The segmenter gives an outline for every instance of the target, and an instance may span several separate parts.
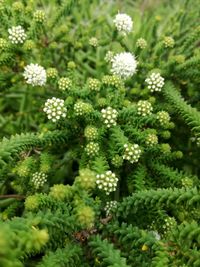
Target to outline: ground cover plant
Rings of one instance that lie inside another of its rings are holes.
[[[0,39],[0,111],[0,255],[0,266],[5,267],[35,266],[39,267],[86,266],[112,266],[171,267],[200,266],[200,215],[199,172],[200,120],[199,103],[200,65],[199,38],[200,34],[199,13],[196,0],[174,1],[101,1],[76,0],[50,1],[6,1],[0,1],[1,34]]]

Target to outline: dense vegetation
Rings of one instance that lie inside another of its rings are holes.
[[[199,89],[200,81],[200,11],[197,0],[156,1],[56,0],[26,0],[20,1],[0,0],[0,131],[0,267],[26,267],[102,266],[123,267],[127,266],[156,267],[200,267],[200,190],[198,177],[200,173],[199,161],[200,133]]]

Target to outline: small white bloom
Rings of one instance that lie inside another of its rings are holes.
[[[52,122],[55,122],[62,118],[65,118],[66,116],[67,109],[64,106],[64,100],[57,98],[53,97],[52,99],[48,99],[45,104],[45,106],[43,110],[46,113],[49,120],[52,120]]]
[[[31,64],[26,66],[23,75],[25,79],[27,84],[31,84],[33,86],[41,86],[45,85],[46,81],[46,73],[45,69],[37,64],[35,64],[31,63]]]
[[[144,81],[147,83],[148,87],[148,90],[149,88],[151,92],[158,91],[158,92],[161,91],[161,90],[164,85],[164,78],[159,74],[161,73],[153,73]]]
[[[109,127],[114,126],[118,123],[116,122],[118,113],[116,109],[112,109],[111,107],[107,107],[106,109],[102,109],[101,111],[103,119],[104,119],[104,123],[105,123],[107,128],[111,128]]]
[[[131,17],[126,14],[121,13],[120,15],[120,13],[116,15],[114,20],[113,21],[118,31],[124,35],[125,35],[131,32],[132,30],[133,22],[131,18]]]
[[[10,40],[12,44],[20,44],[24,43],[25,40],[27,36],[23,28],[22,29],[22,25],[21,27],[20,25],[15,27],[13,26],[12,28],[8,29],[9,36],[9,40]]]
[[[124,52],[117,54],[113,57],[112,61],[112,65],[111,72],[115,75],[117,75],[125,79],[130,77],[136,72],[137,62],[134,55],[129,52]]]
[[[45,173],[39,172],[35,172],[32,177],[31,182],[36,189],[38,189],[44,185],[47,181],[47,175]]]
[[[99,179],[96,181],[97,185],[98,188],[104,190],[108,196],[111,192],[112,192],[116,190],[117,186],[118,179],[115,174],[110,171],[108,171],[103,174],[98,175],[95,177]]]

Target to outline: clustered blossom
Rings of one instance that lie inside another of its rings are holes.
[[[29,51],[33,50],[36,46],[36,45],[33,40],[26,40],[23,46],[25,50]]]
[[[117,120],[118,113],[117,110],[110,107],[105,108],[107,109],[103,109],[101,110],[102,116],[104,120],[104,122],[109,129],[111,126],[115,126],[117,124],[116,120]]]
[[[157,113],[156,117],[159,122],[161,125],[161,126],[165,127],[169,124],[170,120],[170,116],[168,112],[164,111],[161,111]]]
[[[112,212],[117,206],[117,201],[107,201],[104,209],[106,212],[106,216],[107,216],[112,213]]]
[[[87,168],[83,169],[82,168],[79,172],[79,176],[76,177],[76,181],[80,186],[86,190],[94,189],[96,185],[96,176],[94,172]]]
[[[186,177],[182,179],[181,180],[182,186],[186,188],[190,188],[193,187],[193,180],[191,178],[187,177]]]
[[[118,54],[117,54],[113,57],[112,62],[111,72],[115,75],[119,76],[124,79],[130,78],[133,74],[135,74],[137,66],[137,62],[134,55],[129,52],[122,52]]]
[[[110,63],[112,60],[114,56],[114,53],[112,51],[108,51],[105,56],[105,61]]]
[[[126,14],[120,13],[116,15],[113,21],[118,31],[124,35],[126,35],[132,31],[133,23],[133,22],[130,16],[129,16]]]
[[[86,127],[84,131],[84,135],[88,140],[92,141],[98,138],[98,129],[96,127],[92,126],[90,126],[90,125]]]
[[[92,157],[96,156],[99,152],[100,148],[99,149],[99,144],[94,142],[91,142],[87,144],[85,150],[88,156]]]
[[[89,78],[88,81],[88,86],[91,91],[99,91],[100,89],[101,84],[99,80],[94,78]]]
[[[164,38],[163,42],[165,47],[167,48],[171,48],[174,47],[175,42],[173,38],[169,36],[168,36],[164,37]]]
[[[66,116],[67,109],[64,106],[64,100],[57,98],[53,97],[53,98],[47,100],[45,104],[45,106],[43,110],[47,115],[48,119],[52,121],[53,122],[55,122],[61,119],[61,118],[65,118]]]
[[[76,102],[74,106],[74,110],[76,115],[78,116],[82,116],[82,115],[91,113],[93,110],[93,108],[91,104],[90,103],[86,103],[80,100]]]
[[[156,134],[148,134],[145,141],[146,145],[151,146],[151,147],[157,144],[158,144],[158,138]]]
[[[123,83],[122,79],[118,76],[114,75],[105,75],[104,77],[103,75],[102,82],[103,84],[116,87],[117,88],[122,88],[124,84]]]
[[[147,43],[145,39],[141,38],[139,38],[136,43],[136,47],[140,48],[141,49],[145,49],[147,47]]]
[[[58,86],[60,90],[64,91],[70,89],[72,86],[72,82],[69,78],[63,77],[58,81]]]
[[[101,190],[107,191],[106,192],[107,196],[108,195],[112,192],[116,190],[117,186],[118,179],[115,174],[110,171],[106,171],[106,172],[102,174],[98,174],[96,177],[97,180],[96,181],[97,187]]]
[[[146,116],[151,114],[153,109],[151,103],[147,101],[143,100],[140,100],[137,104],[137,111],[138,115],[142,116]]]
[[[95,37],[91,37],[89,40],[89,44],[94,47],[97,47],[98,45],[98,39]]]
[[[131,163],[138,162],[138,161],[140,157],[142,152],[138,144],[125,144],[124,146],[125,150],[123,155],[123,159],[124,159],[131,162]]]
[[[25,79],[27,84],[31,84],[33,86],[41,86],[45,85],[46,81],[46,73],[45,69],[41,66],[40,65],[31,63],[31,64],[26,66],[24,71],[23,75]]]
[[[123,158],[121,156],[117,155],[116,155],[112,158],[111,162],[114,166],[118,168],[122,166],[123,162]]]
[[[45,21],[46,15],[45,17],[45,12],[41,10],[37,10],[34,14],[33,16],[34,16],[35,21],[39,23],[43,23]]]
[[[145,82],[147,83],[148,87],[148,89],[152,92],[157,92],[161,91],[161,90],[164,85],[164,78],[159,74],[161,73],[153,73],[147,78],[146,78]]]
[[[174,228],[177,224],[176,219],[173,217],[169,217],[168,215],[168,217],[164,219],[164,223],[165,222],[162,228],[163,228],[163,231],[165,235],[171,232],[172,228]]]
[[[0,38],[0,49],[2,50],[6,50],[8,48],[8,44],[7,40],[6,40],[2,38]]]
[[[48,68],[47,71],[47,77],[51,79],[55,79],[58,75],[58,72],[56,68]]]
[[[35,172],[32,177],[31,181],[35,188],[38,189],[44,185],[47,181],[47,175],[45,173],[39,172]]]
[[[23,30],[22,26],[18,25],[20,26],[15,26],[17,27],[14,26],[8,30],[9,36],[9,40],[10,40],[12,44],[20,44],[24,43],[25,40],[27,36],[24,29]]]

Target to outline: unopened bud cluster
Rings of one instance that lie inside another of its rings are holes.
[[[58,81],[58,86],[60,90],[64,91],[70,89],[72,86],[72,82],[69,78],[63,77]]]
[[[165,36],[163,41],[164,45],[166,48],[170,48],[174,47],[175,42],[173,38],[168,36],[166,36],[166,38]]]
[[[190,188],[193,187],[193,180],[191,178],[187,177],[186,177],[181,180],[182,186],[186,188]]]
[[[23,46],[25,50],[30,51],[36,47],[36,46],[33,40],[26,40]]]
[[[58,72],[56,68],[48,68],[47,71],[47,77],[51,79],[53,79],[57,78],[58,74]]]
[[[15,26],[17,27],[14,26],[8,30],[9,36],[9,40],[10,40],[12,44],[20,44],[24,43],[25,40],[27,36],[24,29],[23,30],[22,26],[18,25],[20,26]]]
[[[88,81],[88,88],[92,91],[99,91],[100,89],[101,84],[99,80],[94,78],[89,78]]]
[[[53,97],[53,98],[47,100],[45,104],[45,106],[43,110],[47,115],[48,119],[52,121],[53,122],[55,122],[61,119],[61,118],[65,118],[66,116],[67,109],[64,106],[64,100],[57,98]]]
[[[39,189],[40,187],[44,187],[43,186],[47,181],[47,175],[45,173],[39,172],[37,172],[33,174],[31,181],[33,185],[35,188],[35,189]]]
[[[153,109],[151,103],[145,100],[140,100],[137,104],[137,111],[138,115],[142,116],[146,116],[151,114]]]
[[[153,73],[147,78],[146,78],[145,82],[147,83],[148,87],[148,89],[152,92],[157,92],[161,91],[161,90],[164,85],[164,78],[159,74],[161,73]]]
[[[92,227],[94,223],[95,218],[95,214],[93,209],[89,206],[81,206],[79,207],[78,207],[76,212],[77,214],[77,218],[78,222],[82,225],[81,226],[87,229]]]
[[[164,111],[161,111],[157,113],[156,117],[159,122],[161,125],[161,126],[165,127],[169,124],[170,120],[170,116],[168,112]]]
[[[164,224],[162,228],[163,228],[163,232],[165,235],[171,232],[172,228],[176,226],[177,224],[177,223],[174,217],[169,217],[168,215],[168,217],[164,219]]]
[[[138,162],[138,161],[140,157],[142,152],[138,144],[125,144],[124,147],[123,159],[128,161],[132,163]]]
[[[158,138],[156,134],[148,134],[145,141],[146,145],[151,147],[157,144],[158,144]]]
[[[74,109],[76,116],[80,116],[91,113],[93,110],[93,108],[91,104],[87,103],[84,102],[80,100],[80,102],[79,100],[76,104],[75,102]]]
[[[84,136],[90,141],[92,141],[98,138],[98,129],[96,127],[92,126],[87,126],[84,131]]]
[[[37,10],[34,14],[33,16],[34,16],[35,21],[39,23],[43,23],[45,21],[46,15],[45,17],[45,12],[41,10]]]
[[[89,39],[89,45],[94,46],[92,47],[97,47],[99,42],[98,43],[98,39],[95,37],[93,37]]]
[[[76,177],[76,181],[80,186],[86,190],[89,190],[95,188],[96,184],[96,176],[94,172],[89,169],[85,168],[86,169],[82,169],[79,171],[79,175],[80,176]]]
[[[97,155],[100,149],[99,146],[99,144],[94,142],[91,142],[87,144],[85,148],[85,150],[88,156],[93,157]]]
[[[6,40],[2,38],[0,38],[0,50],[6,50],[8,48],[8,44],[7,40]]]
[[[102,83],[106,85],[113,86],[117,88],[119,88],[123,87],[123,83],[122,79],[118,76],[114,75],[105,75],[102,80]]]
[[[104,122],[107,128],[111,128],[109,127],[114,126],[118,123],[116,121],[117,119],[118,114],[117,110],[110,107],[105,108],[107,109],[102,109],[101,111]]]
[[[114,56],[114,53],[112,51],[108,51],[105,56],[105,61],[109,63],[111,62]]]
[[[100,190],[104,190],[108,196],[111,192],[112,192],[116,190],[117,186],[118,179],[115,174],[110,171],[106,171],[106,172],[102,174],[98,174],[96,177],[96,182],[97,186]]]
[[[114,166],[118,168],[122,166],[123,162],[123,158],[121,156],[117,155],[116,155],[112,158],[111,162],[113,165]]]
[[[117,206],[117,201],[108,201],[108,203],[107,201],[104,209],[106,212],[106,216],[110,215],[112,212]]]
[[[136,43],[136,47],[140,48],[141,49],[145,49],[147,47],[147,43],[145,39],[141,38],[139,38]]]

